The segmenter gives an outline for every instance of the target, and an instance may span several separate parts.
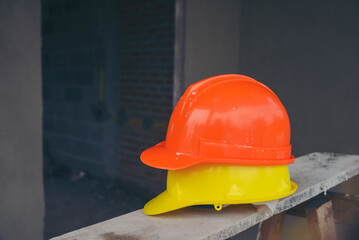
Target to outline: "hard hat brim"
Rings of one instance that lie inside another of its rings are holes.
[[[286,192],[269,196],[265,196],[259,197],[255,199],[244,199],[232,200],[228,201],[224,200],[210,201],[212,200],[202,201],[197,201],[190,199],[178,199],[171,196],[167,190],[163,192],[159,195],[150,201],[145,205],[143,210],[146,215],[157,215],[191,206],[200,205],[211,205],[234,204],[242,204],[261,203],[274,200],[283,198],[288,196],[294,193],[297,189],[298,185],[291,180],[291,189]]]
[[[164,213],[179,209],[186,207],[195,205],[199,205],[199,202],[190,200],[179,200],[174,198],[169,194],[167,190],[166,190],[156,197],[150,201],[145,205],[143,210],[145,214],[150,215],[155,215]]]
[[[147,165],[156,168],[168,170],[176,170],[185,168],[201,163],[200,160],[189,155],[177,153],[166,148],[164,142],[162,142],[142,152],[140,157],[142,162]]]
[[[165,141],[158,144],[143,151],[140,157],[141,161],[145,164],[152,167],[160,169],[171,170],[177,170],[193,166],[202,163],[226,163],[230,164],[253,165],[269,165],[267,166],[276,165],[286,165],[294,163],[294,157],[292,154],[289,159],[280,159],[282,160],[274,159],[216,159],[200,159],[187,154],[180,153],[176,152],[170,150],[165,147]]]

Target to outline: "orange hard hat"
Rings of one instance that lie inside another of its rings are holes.
[[[251,165],[286,165],[294,162],[294,158],[291,154],[290,135],[290,124],[286,110],[276,95],[265,85],[247,76],[234,74],[229,74],[208,78],[193,84],[189,87],[178,102],[171,116],[167,132],[166,140],[144,151],[141,155],[141,159],[145,164],[157,168],[171,170],[181,169],[201,163],[217,163]]]

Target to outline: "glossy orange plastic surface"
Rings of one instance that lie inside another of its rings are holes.
[[[276,95],[266,86],[247,76],[232,74],[208,78],[193,84],[188,88],[177,104],[172,114],[167,131],[166,141],[160,143],[144,151],[141,155],[141,159],[145,164],[157,168],[171,170],[181,169],[201,163],[222,163],[248,165],[286,165],[294,162],[294,158],[291,154],[290,135],[290,124],[286,110]]]

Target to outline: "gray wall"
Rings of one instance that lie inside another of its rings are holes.
[[[185,87],[187,87],[192,83],[202,79],[216,75],[228,73],[234,73],[239,71],[239,22],[240,1],[236,0],[193,0],[191,1],[186,1],[184,19],[185,24],[184,71],[184,77]]]
[[[287,109],[291,121],[293,153],[298,156],[315,151],[321,151],[351,153],[359,153],[359,143],[358,139],[359,129],[359,35],[359,1],[353,1],[270,1],[254,1],[246,0],[241,2],[240,23],[240,61],[239,68],[241,73],[252,77],[268,85],[279,97]]]
[[[42,239],[43,229],[44,204],[42,178],[42,138],[41,119],[42,111],[41,88],[41,69],[40,46],[41,42],[40,29],[40,4],[39,0],[23,1],[0,0],[0,107],[1,111],[0,122],[0,230],[0,240]]]
[[[208,1],[197,0],[195,1],[186,1],[186,29],[184,82],[186,86],[203,78],[222,73],[238,73],[250,76],[267,85],[277,94],[287,109],[291,121],[293,153],[297,156],[316,151],[351,153],[359,153],[359,146],[357,138],[359,131],[359,27],[359,5],[358,1],[264,1],[255,0],[227,1],[212,0]]]

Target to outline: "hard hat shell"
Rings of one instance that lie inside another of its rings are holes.
[[[144,151],[141,155],[141,160],[146,164],[153,167],[170,170],[181,169],[202,163],[220,163],[250,165],[284,165],[293,163],[294,158],[291,154],[290,135],[290,124],[286,110],[278,98],[268,87],[249,77],[235,74],[230,74],[212,77],[190,85],[177,104],[171,116],[167,132],[166,140]]]
[[[216,210],[221,210],[223,204],[240,204],[261,202],[273,200],[287,196],[295,192],[297,185],[293,182],[291,182],[287,165],[263,166],[236,165],[232,164],[222,164],[206,163],[179,170],[169,170],[167,177],[167,190],[146,204],[143,211],[148,215],[154,215],[163,213],[189,206],[196,205],[214,205]]]

